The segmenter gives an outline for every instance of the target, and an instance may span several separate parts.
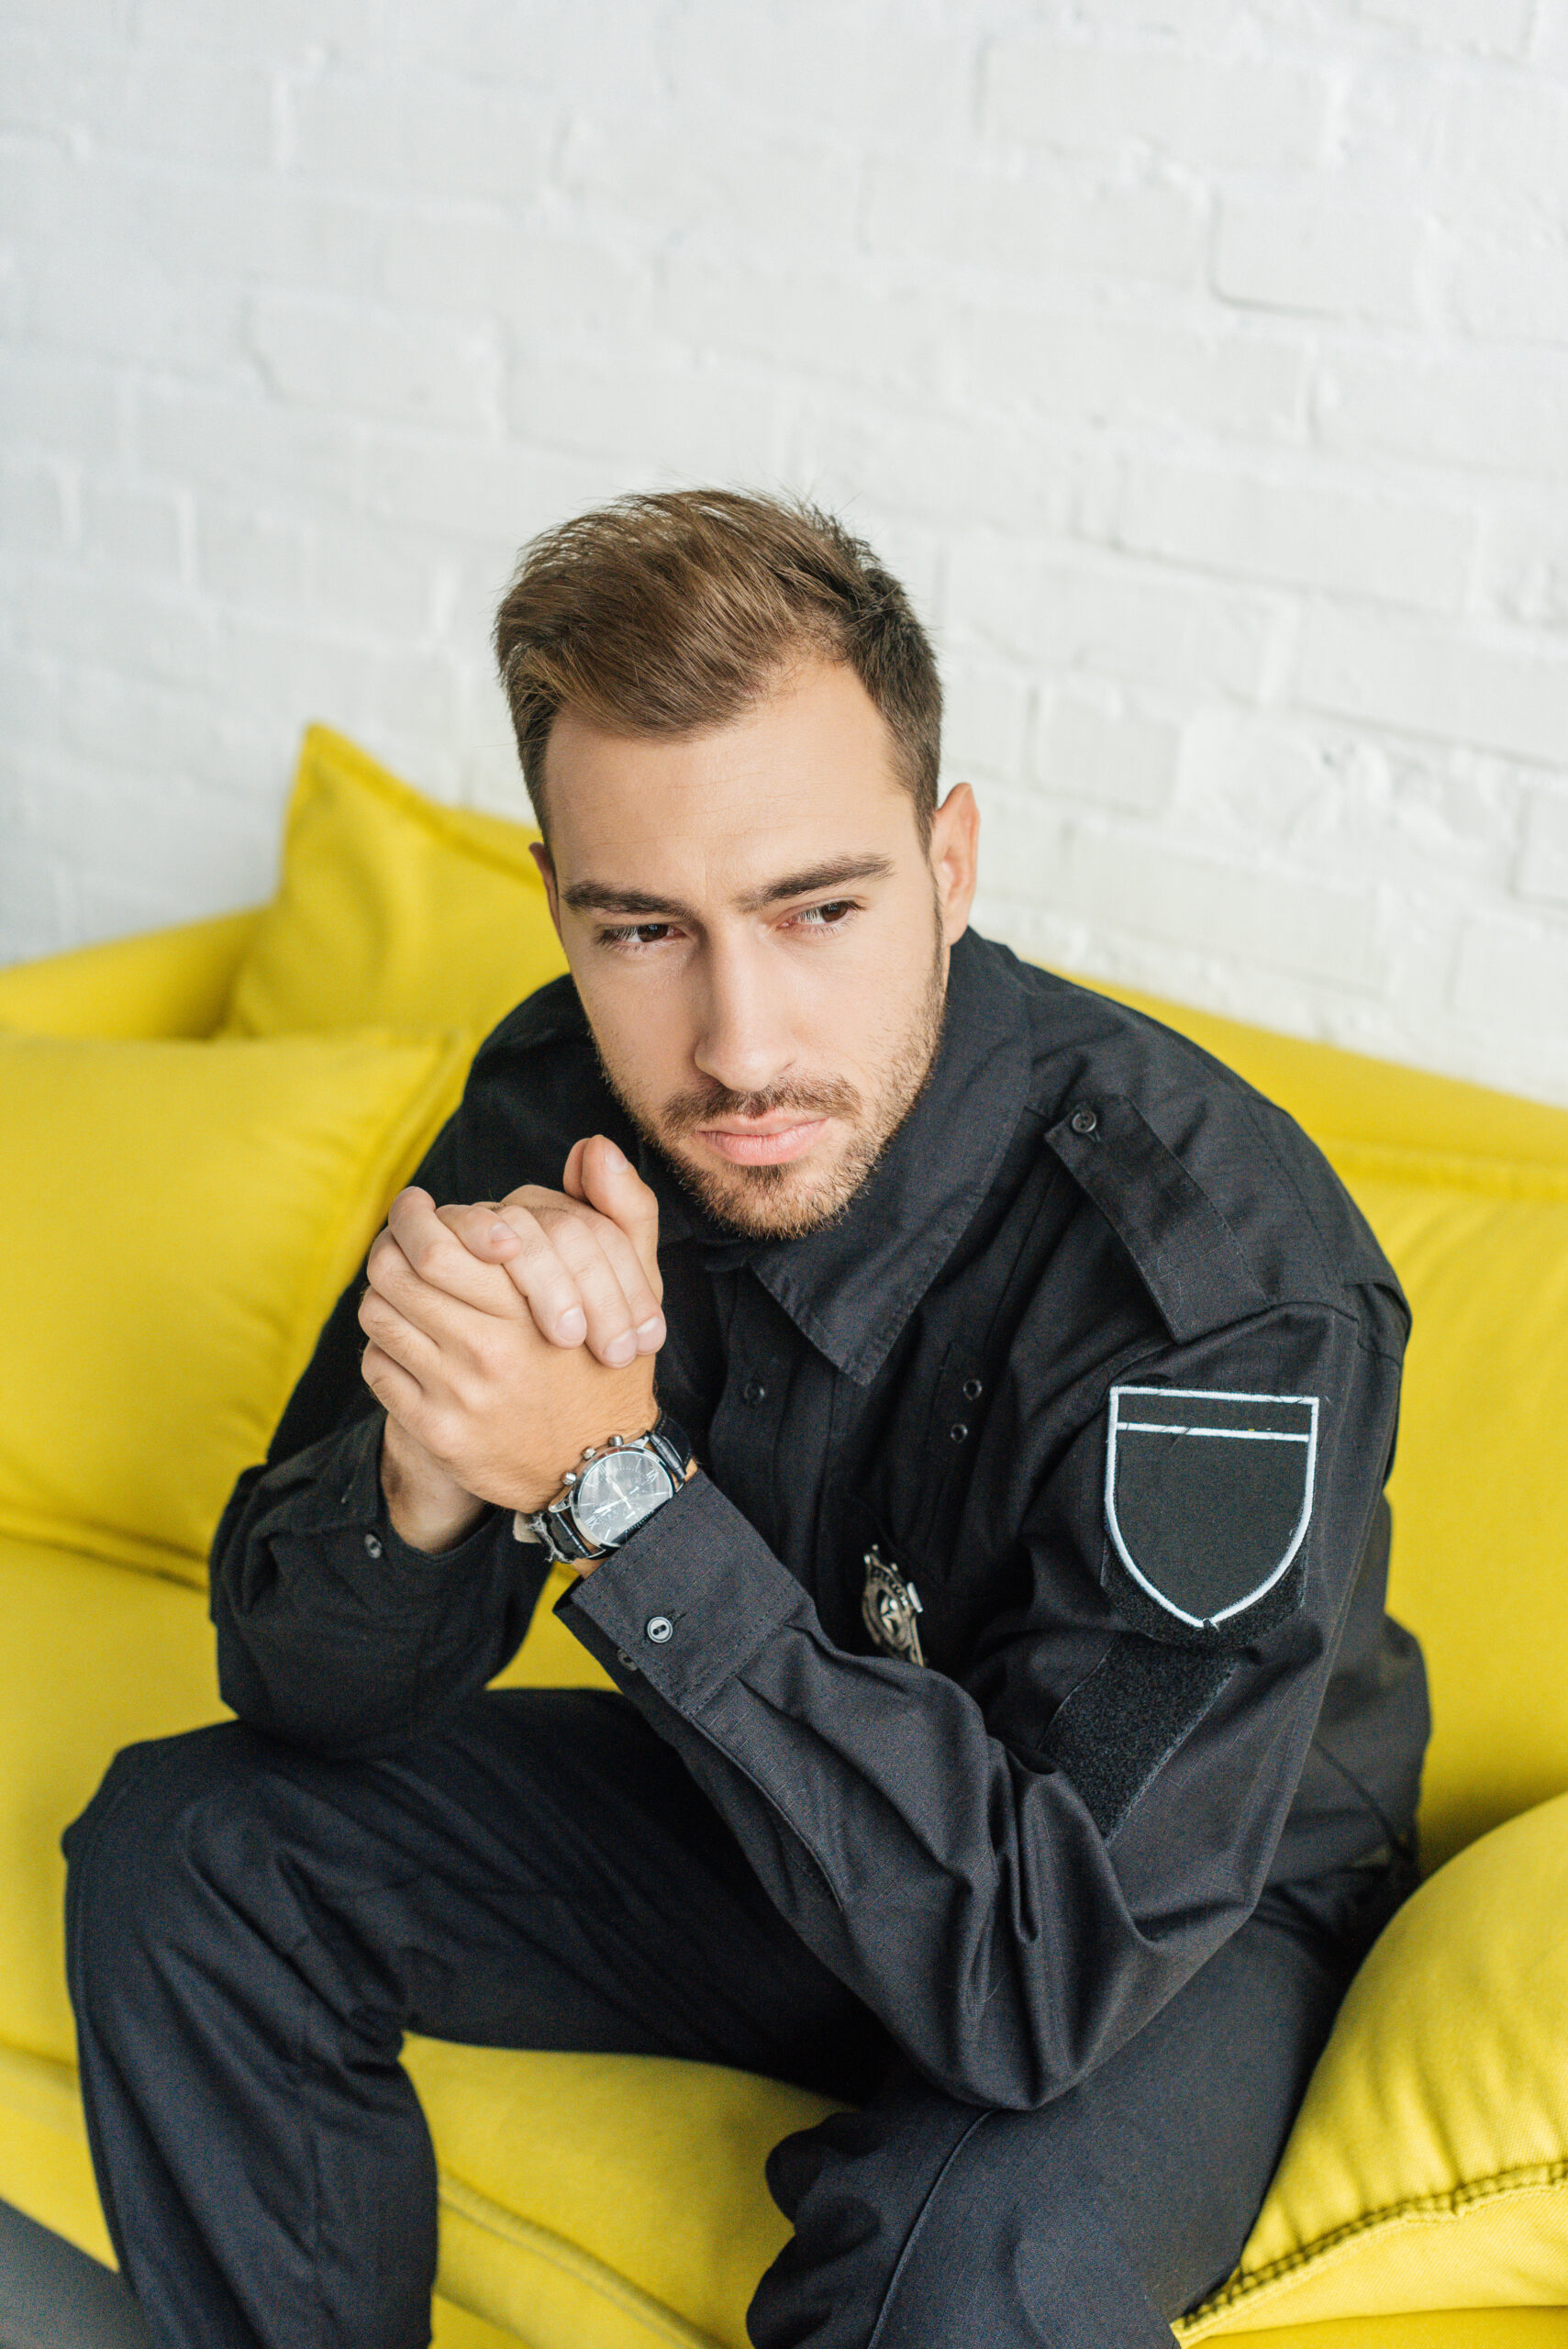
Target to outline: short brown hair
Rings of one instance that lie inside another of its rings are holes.
[[[923,843],[937,805],[942,696],[931,644],[900,584],[837,518],[806,503],[721,489],[631,495],[546,531],[528,545],[496,617],[495,644],[528,795],[542,827],[544,755],[554,718],[566,707],[614,734],[681,736],[732,720],[762,696],[795,660],[814,655],[851,665],[892,733],[896,766],[913,798]]]

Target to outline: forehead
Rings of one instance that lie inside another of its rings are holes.
[[[682,738],[614,735],[565,709],[552,727],[545,760],[545,792],[553,862],[563,885],[590,873],[596,881],[650,887],[745,886],[779,868],[851,850],[873,850],[887,855],[917,851],[914,802],[898,772],[893,735],[853,671],[841,664],[815,663],[786,675],[773,691],[731,723]]]

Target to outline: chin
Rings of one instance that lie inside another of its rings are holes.
[[[869,1173],[875,1153],[852,1149],[828,1167],[813,1167],[805,1163],[748,1168],[695,1163],[684,1153],[664,1147],[686,1184],[711,1216],[740,1236],[777,1240],[797,1238],[834,1221],[845,1211]]]

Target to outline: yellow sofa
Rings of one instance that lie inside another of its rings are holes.
[[[561,965],[521,827],[430,804],[320,728],[306,737],[277,896],[268,907],[0,972],[0,1175],[8,1301],[0,1331],[0,2196],[106,2259],[81,2120],[61,1951],[61,1832],[121,1744],[219,1714],[202,1582],[206,1541],[230,1479],[261,1449],[328,1304],[456,1094],[476,1034]],[[1422,1814],[1429,1879],[1376,1946],[1351,1992],[1237,2276],[1179,2332],[1279,2349],[1507,2349],[1568,2339],[1568,1114],[1172,1008],[1151,1005],[1290,1108],[1333,1157],[1400,1269],[1417,1310],[1396,1477],[1395,1608],[1427,1646],[1437,1723]],[[520,2054],[412,2043],[407,2054],[440,2155],[441,2249],[435,2338],[448,2349],[743,2349],[746,2300],[784,2232],[762,2183],[766,2148],[826,2109],[801,2092],[738,2074],[655,2060]],[[597,1676],[544,1606],[508,1679],[543,1684]]]

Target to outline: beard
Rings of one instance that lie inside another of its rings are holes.
[[[740,1237],[773,1241],[795,1239],[832,1223],[845,1213],[927,1086],[940,1043],[945,1000],[943,941],[939,921],[927,982],[913,1017],[901,1036],[889,1040],[879,1056],[884,1073],[873,1092],[863,1094],[843,1078],[788,1081],[757,1093],[738,1093],[715,1082],[674,1096],[654,1112],[634,1099],[600,1058],[606,1080],[641,1134],[662,1153],[685,1189],[719,1227]],[[686,1138],[726,1119],[756,1119],[783,1111],[841,1120],[849,1130],[848,1142],[829,1166],[813,1168],[807,1161],[760,1166],[718,1166],[692,1161],[683,1147]]]

